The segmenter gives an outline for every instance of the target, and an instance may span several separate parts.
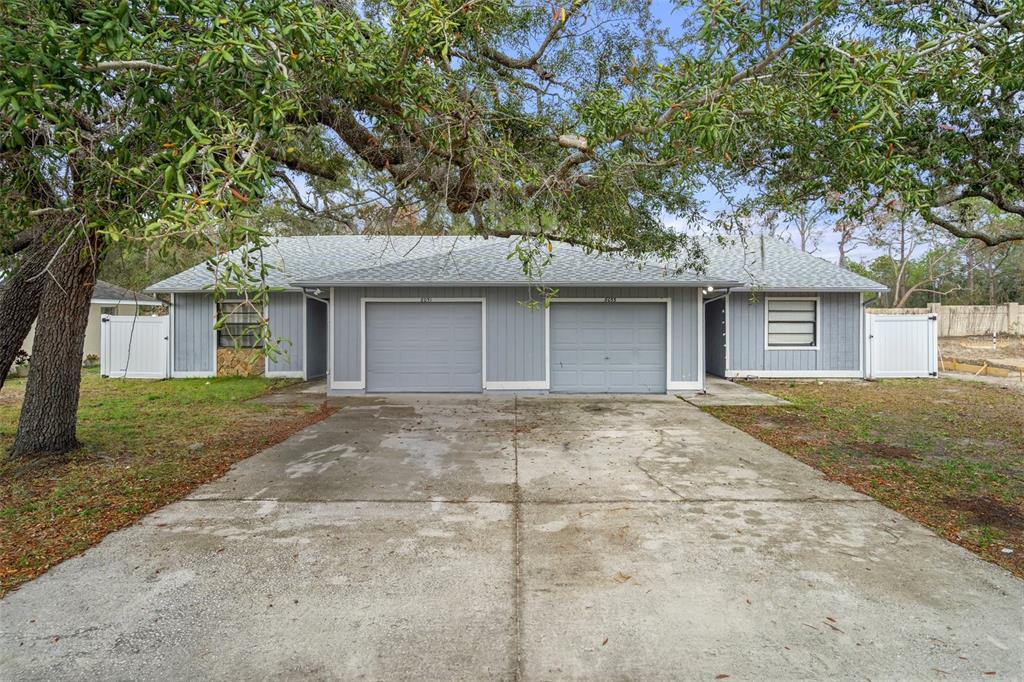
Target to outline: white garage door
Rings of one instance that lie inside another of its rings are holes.
[[[661,303],[556,303],[550,309],[551,353],[551,390],[555,392],[580,393],[664,393],[666,389],[666,305]]]
[[[482,304],[469,302],[404,303],[368,302],[366,306],[366,390],[373,392],[481,392],[482,386]]]

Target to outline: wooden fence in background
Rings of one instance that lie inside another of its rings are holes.
[[[1024,335],[1024,305],[1012,302],[998,305],[944,305],[940,303],[930,303],[927,308],[902,308],[898,309],[866,308],[869,314],[921,314],[934,313],[938,315],[939,337],[980,336],[998,334]]]

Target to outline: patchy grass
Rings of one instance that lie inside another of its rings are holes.
[[[1024,395],[989,385],[942,379],[811,383],[759,382],[756,388],[791,401],[791,407],[708,407],[707,412],[870,496],[1024,578]]]
[[[100,541],[104,536],[181,497],[199,485],[225,473],[232,463],[256,453],[329,414],[330,409],[305,406],[273,406],[246,401],[295,381],[256,378],[182,379],[167,381],[102,380],[95,370],[83,373],[80,403],[78,436],[84,447],[64,458],[21,461],[0,458],[0,595]],[[25,384],[24,378],[8,381],[0,395],[0,446],[5,452],[13,440]]]

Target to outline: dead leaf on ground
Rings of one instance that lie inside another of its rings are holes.
[[[630,580],[632,576],[627,575],[620,571],[618,571],[612,578],[621,584],[626,582]]]

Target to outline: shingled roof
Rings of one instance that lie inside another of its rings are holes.
[[[127,304],[147,306],[156,306],[165,305],[162,301],[140,293],[97,279],[94,287],[91,299],[93,303],[122,304]]]
[[[280,238],[264,252],[264,260],[270,265],[269,286],[284,288],[306,288],[336,286],[501,286],[527,285],[564,286],[695,286],[738,287],[762,289],[881,291],[883,286],[819,258],[804,253],[781,240],[752,238],[745,242],[723,246],[709,239],[704,246],[709,260],[705,273],[680,272],[665,262],[637,263],[613,254],[588,254],[581,248],[562,243],[556,244],[550,261],[536,281],[527,279],[517,258],[507,258],[513,246],[511,240],[499,238],[340,235]],[[150,292],[199,291],[209,288],[214,280],[213,271],[204,263],[149,287]],[[237,253],[227,256],[237,261]]]

